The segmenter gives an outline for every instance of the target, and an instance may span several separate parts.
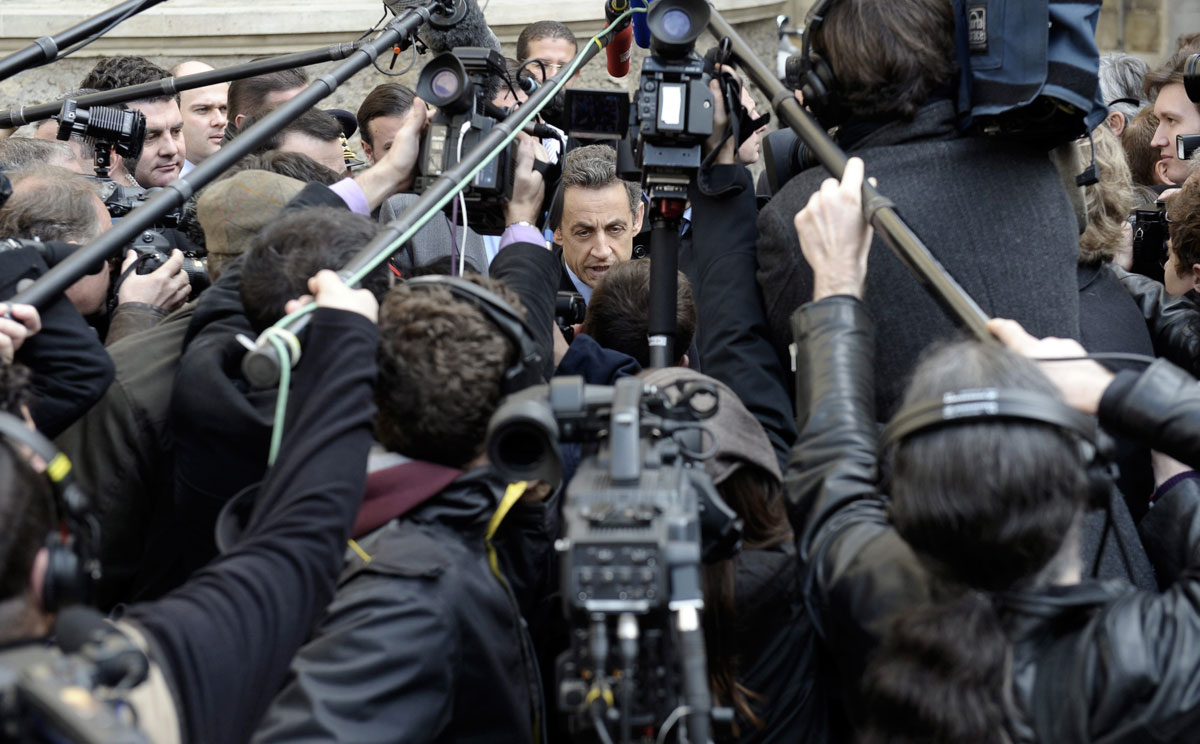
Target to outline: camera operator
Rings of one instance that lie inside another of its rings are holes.
[[[296,390],[301,404],[293,414],[276,464],[264,482],[244,532],[229,551],[195,577],[194,581],[161,601],[130,607],[119,625],[148,651],[152,669],[147,681],[128,693],[128,700],[153,741],[244,741],[280,681],[287,663],[331,595],[342,548],[362,495],[371,427],[370,382],[374,374],[376,301],[366,292],[348,290],[332,272],[322,272],[308,284],[319,306],[312,320],[306,356],[297,369]],[[21,621],[2,623],[4,640],[36,643],[54,619],[39,605],[47,564],[42,542],[51,528],[47,483],[9,446],[0,446],[0,469],[11,476],[0,479],[0,510],[13,516],[13,542],[3,558],[5,615]]]
[[[1061,178],[1044,151],[1019,143],[959,135],[953,93],[958,83],[952,6],[940,0],[834,0],[818,28],[808,30],[812,50],[827,61],[835,81],[830,103],[817,117],[823,126],[840,125],[836,139],[846,152],[862,157],[897,210],[941,263],[987,313],[1016,318],[1035,334],[1079,338],[1078,297],[1074,288],[1079,228]],[[867,299],[879,328],[875,395],[878,415],[888,418],[921,351],[935,340],[953,337],[958,329],[880,239],[875,245]],[[791,179],[761,212],[759,220],[758,273],[776,352],[785,361],[791,337],[788,321],[793,310],[809,298],[813,279],[796,238],[791,219],[825,178],[824,168],[811,168]]]
[[[111,226],[111,220],[94,184],[86,178],[60,168],[45,167],[12,175],[13,193],[0,212],[0,234],[17,238],[85,244],[91,242]],[[183,255],[176,250],[160,268],[145,275],[131,270],[137,260],[137,253],[130,249],[124,257],[120,272],[124,279],[117,284],[110,282],[110,268],[108,262],[101,262],[93,273],[79,280],[65,292],[82,315],[93,319],[97,326],[106,326],[105,344],[153,326],[187,299],[190,289],[188,275],[181,270]],[[110,318],[106,316],[111,284],[115,289],[115,307]]]
[[[1159,122],[1150,145],[1160,151],[1160,165],[1168,183],[1182,185],[1191,173],[1189,164],[1177,158],[1176,135],[1191,135],[1200,134],[1200,104],[1190,101],[1184,85],[1184,65],[1191,54],[1200,53],[1200,43],[1182,44],[1165,64],[1145,75],[1144,90],[1154,102],[1154,114]]]
[[[126,164],[126,170],[132,173],[135,182],[143,188],[162,187],[178,178],[185,160],[186,146],[183,137],[183,116],[180,110],[178,96],[162,95],[129,102],[125,105],[144,114],[146,118],[146,132],[140,157],[135,164]],[[104,91],[152,82],[170,77],[170,73],[141,57],[126,56],[100,59],[79,86]]]
[[[1078,544],[1079,522],[1090,488],[1089,418],[1075,416],[1064,403],[1139,441],[1193,464],[1200,463],[1200,391],[1191,377],[1161,360],[1143,372],[1114,375],[1090,361],[1035,364],[995,345],[966,342],[942,347],[917,368],[900,417],[911,423],[921,410],[938,412],[921,426],[895,421],[885,431],[881,464],[879,435],[872,405],[872,323],[862,302],[872,232],[861,217],[861,162],[852,158],[841,184],[829,179],[794,221],[815,278],[813,300],[794,315],[798,355],[797,391],[802,429],[788,469],[789,511],[812,592],[808,607],[847,697],[872,741],[1189,741],[1200,706],[1193,683],[1200,619],[1190,598],[1200,549],[1198,480],[1178,466],[1160,471],[1155,504],[1138,528],[1151,545],[1166,592],[1139,592],[1119,582],[1083,581]],[[943,394],[997,387],[997,400],[1037,400],[1029,410],[1054,414],[1055,422],[1030,414],[942,413]],[[1035,340],[1012,321],[993,320],[989,328],[1016,351],[1035,357],[1082,357],[1079,343],[1059,339]],[[888,503],[879,492],[880,465],[890,473]]]

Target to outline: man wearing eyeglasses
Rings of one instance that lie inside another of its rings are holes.
[[[529,25],[519,35],[517,43],[517,59],[539,82],[555,75],[572,61],[578,52],[577,40],[569,28],[565,25],[556,21],[543,20]],[[578,81],[578,71],[567,84],[572,85]]]

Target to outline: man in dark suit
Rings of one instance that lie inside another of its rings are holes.
[[[844,150],[865,160],[867,175],[877,177],[880,190],[897,204],[897,211],[947,269],[988,314],[1018,319],[1033,335],[1079,338],[1079,316],[1075,274],[1078,249],[1078,228],[1068,195],[1046,153],[1018,144],[958,134],[952,93],[957,83],[952,8],[942,0],[897,0],[891,3],[836,0],[810,35],[811,44],[832,70],[832,104],[818,114],[823,126],[839,125],[837,139]],[[871,251],[866,297],[878,329],[876,345],[876,415],[887,419],[893,411],[919,354],[934,341],[955,337],[955,325],[876,235]],[[792,338],[788,321],[794,309],[812,298],[813,277],[802,255],[792,220],[829,174],[822,168],[811,168],[791,179],[759,213],[758,274],[775,349],[783,360]]]

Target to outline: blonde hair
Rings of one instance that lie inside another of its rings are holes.
[[[1088,220],[1087,228],[1080,238],[1079,263],[1088,265],[1112,261],[1126,239],[1124,229],[1127,217],[1136,205],[1136,197],[1130,169],[1119,139],[1107,127],[1100,126],[1092,132],[1092,145],[1082,139],[1077,145],[1082,162],[1090,162],[1093,148],[1100,181],[1085,188],[1085,198]]]

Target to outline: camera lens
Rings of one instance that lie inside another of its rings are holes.
[[[431,81],[431,89],[439,98],[448,99],[455,97],[459,93],[460,87],[460,82],[458,77],[453,70],[443,70],[434,74]]]
[[[661,29],[665,37],[670,41],[682,40],[688,37],[691,31],[691,19],[688,13],[681,9],[673,8],[665,12],[661,19]]]

